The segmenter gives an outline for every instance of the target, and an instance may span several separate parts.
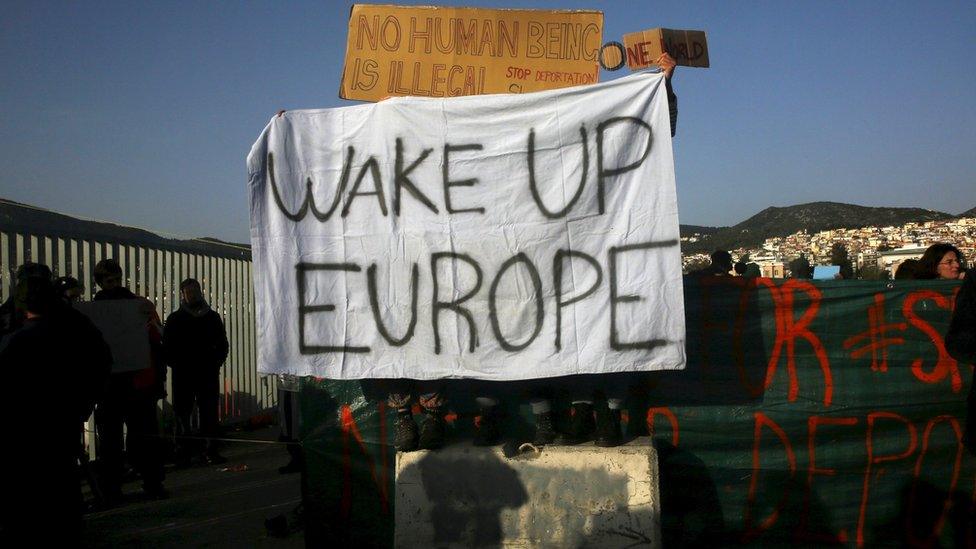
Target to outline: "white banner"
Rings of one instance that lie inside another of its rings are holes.
[[[397,98],[374,104],[319,110],[291,111],[273,118],[249,153],[248,166],[260,371],[343,379],[380,378],[513,380],[578,374],[684,368],[685,337],[678,221],[668,109],[663,75],[641,73],[602,84],[520,95],[473,96],[447,99]]]

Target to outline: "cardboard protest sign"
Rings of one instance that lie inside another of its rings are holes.
[[[531,92],[599,82],[598,57],[602,39],[603,17],[599,11],[517,10],[354,4],[351,11],[344,69],[339,96],[343,98],[370,101],[396,96],[452,97],[465,95]]]
[[[627,65],[633,70],[638,70],[653,65],[655,60],[666,50],[679,65],[693,67],[709,67],[709,60],[706,33],[702,31],[657,28],[623,35]]]
[[[644,73],[607,83],[546,92],[438,99],[404,98],[344,108],[288,112],[273,118],[250,151],[248,162],[260,372],[339,378],[471,378],[505,380],[580,374],[681,368],[684,363],[684,322],[678,224],[668,108],[663,75]]]
[[[87,316],[101,332],[103,337],[110,347],[113,359],[112,372],[117,373],[144,369],[150,366],[150,349],[147,331],[147,315],[143,308],[146,302],[143,300],[131,299],[123,300],[107,300],[76,303],[75,308]]]

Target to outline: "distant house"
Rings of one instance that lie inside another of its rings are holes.
[[[893,274],[904,260],[911,259],[919,259],[924,253],[927,248],[920,246],[907,246],[892,250],[880,252],[880,256],[878,260],[878,265],[879,269],[886,270]]]
[[[759,263],[761,275],[762,277],[773,278],[785,278],[786,276],[785,266],[783,262],[769,261],[765,262]]]

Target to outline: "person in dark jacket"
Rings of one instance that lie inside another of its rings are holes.
[[[218,412],[220,388],[220,369],[228,354],[229,347],[224,326],[219,314],[211,309],[204,298],[198,281],[189,277],[180,284],[181,306],[167,318],[164,334],[164,348],[167,361],[173,371],[173,400],[179,434],[185,436],[189,434],[190,420],[195,402],[199,411],[201,435],[207,438],[205,458],[208,463],[221,463],[227,461],[218,453],[215,439],[219,433]],[[177,461],[179,465],[187,465],[191,457],[190,445],[185,441],[178,446]]]
[[[23,317],[22,325],[0,344],[0,375],[11,389],[0,401],[0,417],[8,418],[3,436],[12,443],[0,453],[0,473],[3,495],[0,499],[0,546],[14,546],[39,535],[56,546],[71,546],[79,543],[81,524],[81,494],[78,469],[79,423],[89,416],[105,388],[112,363],[111,353],[101,334],[88,318],[59,302],[50,276],[30,276],[18,281],[15,294],[16,309]]]
[[[164,488],[163,444],[160,438],[157,401],[165,395],[165,364],[162,359],[161,329],[154,305],[147,299],[136,295],[122,285],[122,269],[115,259],[104,259],[95,266],[94,277],[96,283],[101,289],[94,297],[94,301],[109,300],[142,300],[147,320],[146,328],[151,350],[148,364],[143,369],[111,374],[107,398],[96,410],[95,417],[98,434],[98,449],[102,486],[107,502],[114,503],[122,498],[122,480],[126,455],[142,478],[144,491],[149,498],[160,499],[168,496]],[[125,453],[123,453],[123,423],[125,427]]]
[[[976,364],[976,274],[969,270],[964,276],[964,282],[955,299],[953,314],[945,340],[946,348],[950,355],[957,360],[966,364]],[[971,385],[967,400],[967,414],[964,439],[964,444],[971,454],[976,455],[976,385]]]
[[[0,306],[0,341],[2,341],[3,337],[17,330],[23,323],[24,311],[17,308],[15,303],[16,289],[17,285],[25,280],[29,277],[39,277],[51,279],[52,273],[49,267],[43,264],[27,262],[18,267],[15,274],[13,287],[10,295],[6,301]]]

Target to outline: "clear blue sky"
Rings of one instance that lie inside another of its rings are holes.
[[[337,97],[350,4],[337,2],[6,2],[0,17],[0,196],[76,215],[141,226],[187,236],[212,236],[237,242],[249,239],[244,157],[271,115],[279,109],[321,108],[349,104]],[[916,206],[956,213],[976,206],[976,2],[629,2],[464,2],[470,6],[603,9],[605,16],[604,41],[619,40],[624,33],[657,26],[707,30],[712,69],[679,68],[674,80],[681,106],[675,152],[681,223],[705,225],[731,225],[769,206],[828,200],[870,205]],[[604,80],[624,75],[619,71],[603,75]]]

